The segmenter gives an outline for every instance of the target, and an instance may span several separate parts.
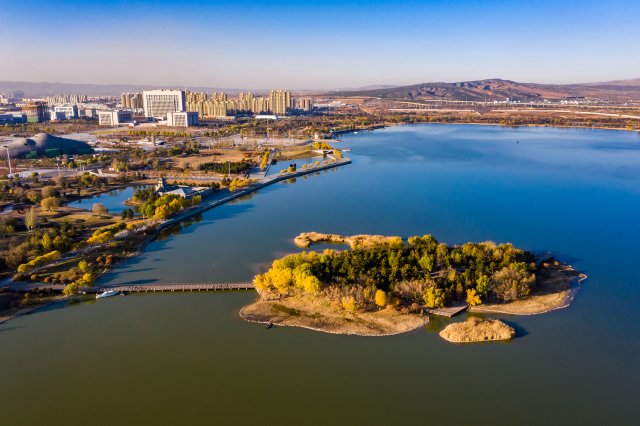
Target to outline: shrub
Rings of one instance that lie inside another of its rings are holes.
[[[378,289],[375,294],[375,304],[380,307],[385,307],[387,304],[387,294],[382,290]]]
[[[56,250],[40,256],[39,256],[28,262],[24,264],[21,264],[18,268],[18,272],[22,274],[36,268],[47,264],[52,262],[60,257],[61,253]]]

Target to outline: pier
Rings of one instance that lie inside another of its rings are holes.
[[[468,309],[470,305],[466,304],[461,305],[447,307],[425,309],[429,314],[448,317],[452,317]]]
[[[86,288],[85,293],[101,293],[105,291],[117,291],[129,293],[167,292],[195,292],[210,291],[243,290],[250,290],[254,289],[253,283],[164,283],[160,284],[138,285],[128,285]]]

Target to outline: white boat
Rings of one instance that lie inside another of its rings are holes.
[[[97,295],[96,294],[96,299],[99,299],[114,296],[118,295],[122,292],[114,290],[107,290]]]

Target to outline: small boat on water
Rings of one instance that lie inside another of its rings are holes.
[[[112,290],[107,290],[103,292],[96,295],[96,299],[99,299],[114,296],[121,294],[121,292],[120,291]]]
[[[266,324],[265,328],[268,329],[272,328],[273,327],[273,323],[270,321]]]

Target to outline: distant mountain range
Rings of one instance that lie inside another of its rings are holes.
[[[346,96],[367,96],[390,99],[417,100],[432,100],[436,99],[451,100],[488,101],[503,101],[508,99],[522,101],[540,101],[546,99],[582,98],[618,101],[640,100],[640,79],[586,84],[570,84],[566,85],[523,83],[500,79],[488,79],[482,80],[451,83],[438,82],[434,83],[424,83],[406,86],[348,91],[335,91],[327,94]]]
[[[638,79],[622,80],[617,80],[605,82],[587,84],[587,85],[592,86],[612,86],[610,85],[617,86],[640,86],[640,78],[636,78]]]
[[[422,100],[433,99],[482,101],[483,100],[503,100],[536,101],[546,99],[585,98],[617,101],[640,100],[640,78],[629,80],[620,80],[595,83],[562,85],[529,83],[523,83],[500,79],[490,79],[449,83],[442,82],[426,83],[405,86],[377,85],[323,92],[328,95],[353,96],[367,96],[391,99]],[[23,91],[26,97],[40,97],[61,94],[86,94],[90,96],[117,96],[125,92],[135,92],[154,89],[184,89],[184,86],[140,85],[122,84],[77,84],[42,82],[26,82],[0,81],[0,93],[19,90]],[[236,94],[243,90],[215,87],[203,87],[185,86],[189,90],[209,93],[223,91],[230,94]],[[265,94],[265,89],[243,89]],[[309,90],[304,92],[321,93],[320,91]]]

